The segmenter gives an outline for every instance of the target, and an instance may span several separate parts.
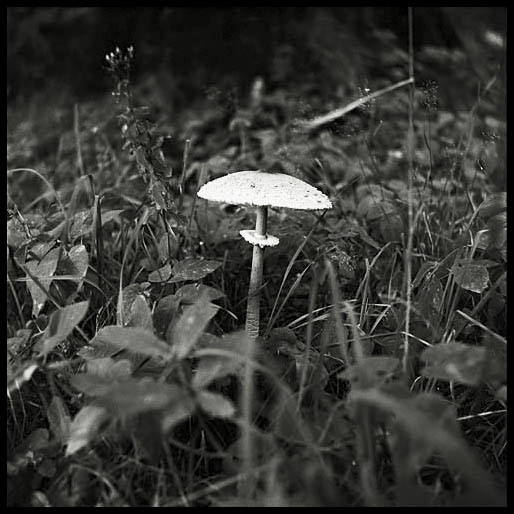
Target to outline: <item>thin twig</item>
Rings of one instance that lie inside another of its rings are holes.
[[[412,74],[410,78],[384,88],[351,102],[344,107],[335,110],[331,112],[300,124],[301,127],[307,130],[312,130],[322,125],[333,121],[343,116],[349,112],[359,107],[372,100],[406,85],[412,84],[414,80]]]
[[[472,318],[468,315],[460,310],[456,310],[456,314],[457,313],[471,323],[477,326],[493,337],[497,340],[505,344],[507,344],[507,340],[505,338],[491,330],[480,322]]]
[[[412,289],[412,252],[414,228],[413,217],[413,200],[412,193],[413,189],[414,145],[414,124],[413,120],[414,100],[414,68],[413,45],[413,30],[412,7],[408,7],[409,45],[409,75],[410,79],[409,96],[409,113],[408,136],[408,232],[407,245],[405,251],[406,306],[405,319],[405,329],[404,350],[402,363],[404,373],[407,374],[408,361],[409,355],[409,337]]]
[[[183,158],[183,167],[181,176],[179,194],[180,192],[179,202],[179,206],[178,210],[180,211],[182,207],[183,203],[184,191],[185,189],[186,175],[188,160],[191,144],[191,139],[186,139],[185,144]]]

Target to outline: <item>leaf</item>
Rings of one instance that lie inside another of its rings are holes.
[[[87,235],[91,231],[92,227],[92,222],[93,218],[92,209],[88,209],[75,212],[69,221],[69,240],[74,241],[79,237]]]
[[[90,360],[87,363],[87,373],[96,375],[102,378],[106,378],[112,380],[122,380],[131,375],[132,371],[132,365],[130,361],[125,359],[119,360],[116,361],[108,357],[103,357]]]
[[[55,462],[52,459],[44,457],[37,467],[37,473],[43,477],[48,478],[52,478],[55,474],[57,470]]]
[[[507,210],[507,193],[505,192],[491,193],[478,207],[478,217],[484,218],[486,219],[501,213]]]
[[[7,344],[8,352],[14,356],[15,356],[19,353],[29,340],[31,336],[32,331],[29,329],[18,329],[16,333],[15,337],[11,337],[7,339]]]
[[[17,216],[13,216],[7,223],[7,245],[14,248],[18,248],[26,242],[29,238],[29,237],[23,225]]]
[[[82,448],[90,443],[95,438],[102,423],[107,418],[107,414],[104,408],[94,405],[84,406],[77,414],[70,425],[69,437],[67,443],[66,456],[72,455]]]
[[[113,344],[119,348],[125,349],[135,353],[157,358],[161,358],[168,361],[172,356],[170,347],[150,331],[142,328],[135,327],[106,326],[99,331],[91,342],[91,346],[98,342],[101,344],[104,342]]]
[[[40,351],[40,355],[46,355],[53,350],[56,346],[67,338],[84,317],[87,312],[89,305],[89,301],[83,301],[57,310],[52,313],[50,317],[49,322],[45,330]]]
[[[217,393],[203,390],[199,392],[197,399],[201,408],[211,416],[225,419],[232,418],[236,411],[231,401]]]
[[[172,234],[165,234],[160,238],[157,248],[160,262],[165,263],[176,256],[177,252],[179,248],[179,243],[177,238]]]
[[[93,338],[88,345],[83,346],[76,354],[87,361],[94,359],[106,357],[111,357],[118,353],[119,353],[119,348],[113,344],[105,340],[96,340]]]
[[[30,451],[36,452],[43,449],[47,448],[49,441],[49,431],[43,428],[39,428],[31,432],[24,442],[23,446],[25,450]]]
[[[96,374],[90,373],[80,373],[73,376],[70,379],[71,384],[78,390],[88,396],[93,397],[97,397],[105,395],[113,385],[113,381],[111,378],[101,377]]]
[[[506,213],[502,213],[494,216],[490,217],[487,223],[489,240],[489,246],[496,248],[501,248],[505,245],[507,238],[507,220]]]
[[[465,261],[456,263],[452,268],[452,271],[454,275],[455,282],[461,287],[466,290],[478,293],[482,293],[487,288],[489,280],[489,274],[487,268],[483,265]]]
[[[165,264],[163,267],[151,272],[148,276],[149,283],[150,282],[166,282],[171,276],[171,264]]]
[[[111,414],[118,417],[126,418],[140,413],[166,410],[177,404],[189,401],[189,397],[185,391],[177,385],[158,382],[148,378],[140,379],[129,379],[117,382],[86,373],[75,375],[71,381],[74,387],[88,395],[96,398],[96,403],[102,406]]]
[[[145,293],[149,283],[142,284],[133,284],[124,288],[122,292],[122,310],[123,310],[121,318],[124,326],[137,327],[143,328],[150,331],[153,331],[152,313],[146,299]],[[118,301],[118,309],[120,306]]]
[[[388,214],[370,221],[370,225],[369,227],[373,236],[379,241],[386,242],[394,242],[399,243],[402,239],[402,233],[404,233],[404,227],[402,219],[400,215],[390,211]]]
[[[233,374],[239,373],[242,366],[240,360],[229,358],[222,356],[206,356],[201,358],[198,364],[198,367],[192,379],[192,386],[196,389],[201,389],[206,387],[215,380]]]
[[[150,308],[144,295],[137,295],[130,307],[129,313],[123,318],[126,326],[130,326],[143,328],[149,331],[153,331],[152,313]]]
[[[200,280],[220,267],[222,263],[217,261],[209,260],[204,260],[189,258],[187,258],[174,265],[171,271],[172,277],[168,282],[172,283],[176,282],[189,280],[193,281]]]
[[[424,350],[421,356],[421,360],[425,362],[425,366],[422,371],[423,376],[449,381],[453,380],[470,385],[476,385],[482,381],[483,374],[486,356],[486,350],[484,347],[472,346],[456,342],[445,344],[439,344]]]
[[[150,273],[148,277],[148,280],[153,283],[160,282],[164,282],[168,280],[171,276],[171,266],[168,262],[168,264],[166,264],[162,267]]]
[[[42,234],[36,237],[31,240],[28,246],[31,254],[40,262],[54,247],[56,242],[52,237],[50,237],[46,234]]]
[[[116,210],[102,211],[101,215],[102,221],[102,226],[109,222],[114,220],[115,221],[120,222],[120,215],[125,211],[122,209],[118,209],[120,210]]]
[[[61,251],[59,247],[49,251],[39,262],[36,260],[30,260],[24,264],[29,272],[40,280],[42,286],[48,291],[52,282],[52,277],[56,270]],[[44,305],[47,299],[47,294],[28,276],[27,286],[33,300],[33,304],[32,313],[33,317],[37,317]]]
[[[22,443],[11,460],[7,464],[7,472],[8,476],[13,476],[17,474],[30,464],[35,464],[43,451],[48,448],[49,440],[49,431],[43,428],[39,428],[32,431]]]
[[[73,274],[76,276],[80,286],[82,282],[86,275],[88,267],[89,259],[86,247],[82,244],[79,244],[72,247],[68,253],[68,256],[72,263],[73,264],[74,272]]]
[[[243,376],[247,351],[247,347],[250,343],[247,333],[243,330],[226,334],[221,338],[205,333],[202,335],[197,344],[198,348],[194,354],[199,358],[198,366],[191,383],[194,388],[199,389],[204,388],[211,384],[214,380],[230,375]]]
[[[194,413],[196,406],[192,398],[184,395],[174,403],[167,411],[163,413],[161,420],[161,428],[163,433],[167,433],[175,426],[186,419]]]
[[[30,380],[33,374],[39,367],[37,363],[31,361],[23,363],[20,367],[15,369],[8,374],[7,388],[9,392],[13,391],[16,389],[20,389],[22,385]]]
[[[483,470],[462,437],[452,408],[439,396],[427,393],[412,395],[406,390],[396,386],[385,389],[372,388],[366,390],[352,389],[349,396],[350,402],[359,402],[365,405],[372,406],[379,410],[393,415],[391,430],[396,431],[396,437],[391,438],[393,454],[395,455],[395,473],[415,477],[421,466],[435,450],[441,453],[451,468],[458,471],[471,490],[475,490],[485,506],[499,506],[503,504],[502,495],[495,484],[490,474]],[[402,467],[397,466],[398,461],[402,463]]]
[[[393,214],[397,212],[396,206],[389,200],[385,200],[377,198],[371,195],[365,196],[359,201],[356,212],[357,217],[366,219],[366,221],[371,221]]]
[[[47,410],[47,416],[50,429],[55,439],[63,444],[65,444],[68,439],[69,435],[71,420],[68,410],[62,398],[58,396],[54,396]]]
[[[186,284],[179,288],[176,292],[174,296],[179,299],[181,303],[193,304],[203,297],[207,301],[211,302],[226,296],[222,292],[215,288],[200,284]]]
[[[180,300],[174,295],[169,295],[160,299],[155,308],[153,314],[153,323],[157,334],[164,338],[168,327],[173,319],[179,311]]]
[[[185,358],[193,348],[204,330],[210,321],[218,311],[219,307],[206,301],[201,300],[193,305],[186,307],[175,325],[170,325],[167,335],[167,339],[172,347],[173,354],[179,360]]]

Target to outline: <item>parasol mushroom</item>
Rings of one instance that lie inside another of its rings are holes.
[[[263,261],[263,252],[265,247],[271,247],[279,244],[279,239],[267,233],[267,208],[272,207],[302,210],[323,210],[331,208],[332,204],[327,196],[314,187],[297,178],[281,173],[273,173],[258,171],[242,171],[227,175],[206,183],[197,193],[199,197],[211,201],[256,207],[256,223],[255,230],[241,230],[240,234],[246,241],[254,246],[247,306],[246,323],[245,328],[250,338],[254,340],[259,336],[260,306],[260,292],[262,283]]]

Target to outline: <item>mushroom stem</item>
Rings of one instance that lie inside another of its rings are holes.
[[[259,245],[255,244],[253,248],[253,253],[249,289],[247,305],[246,324],[246,331],[251,339],[255,340],[259,334],[260,310],[260,291],[262,283],[263,263],[263,249]],[[255,232],[256,236],[265,237],[267,228],[267,206],[257,207],[257,212]]]

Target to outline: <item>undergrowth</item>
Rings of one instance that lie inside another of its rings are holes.
[[[35,105],[46,121],[18,123],[8,139],[7,339],[8,389],[8,501],[10,506],[415,506],[504,505],[506,460],[506,194],[493,177],[504,173],[505,124],[498,113],[499,77],[490,77],[466,112],[440,108],[436,83],[418,85],[413,96],[412,275],[408,330],[406,334],[405,259],[409,221],[407,122],[408,94],[404,87],[364,103],[341,119],[307,129],[305,123],[331,106],[301,86],[269,88],[261,76],[244,95],[211,88],[203,99],[170,121],[156,90],[147,83],[131,83],[134,48],[108,54],[105,69],[115,83],[110,98],[48,113],[43,102]],[[252,225],[251,212],[239,206],[208,204],[195,196],[199,187],[208,180],[242,169],[266,169],[291,174],[318,186],[331,198],[334,208],[317,215],[270,209],[268,230],[280,238],[280,245],[265,251],[261,333],[249,364],[246,359],[250,342],[243,330],[252,249],[239,236],[239,229]],[[241,398],[245,364],[253,368],[255,389],[248,422],[242,414]],[[377,89],[407,77],[407,54],[396,48],[395,59],[405,67],[392,66]],[[245,470],[241,433],[250,432],[254,467]],[[416,72],[431,64],[420,54]],[[459,55],[436,56],[443,64]],[[406,335],[410,346],[404,370]],[[353,100],[370,91],[353,91]]]

